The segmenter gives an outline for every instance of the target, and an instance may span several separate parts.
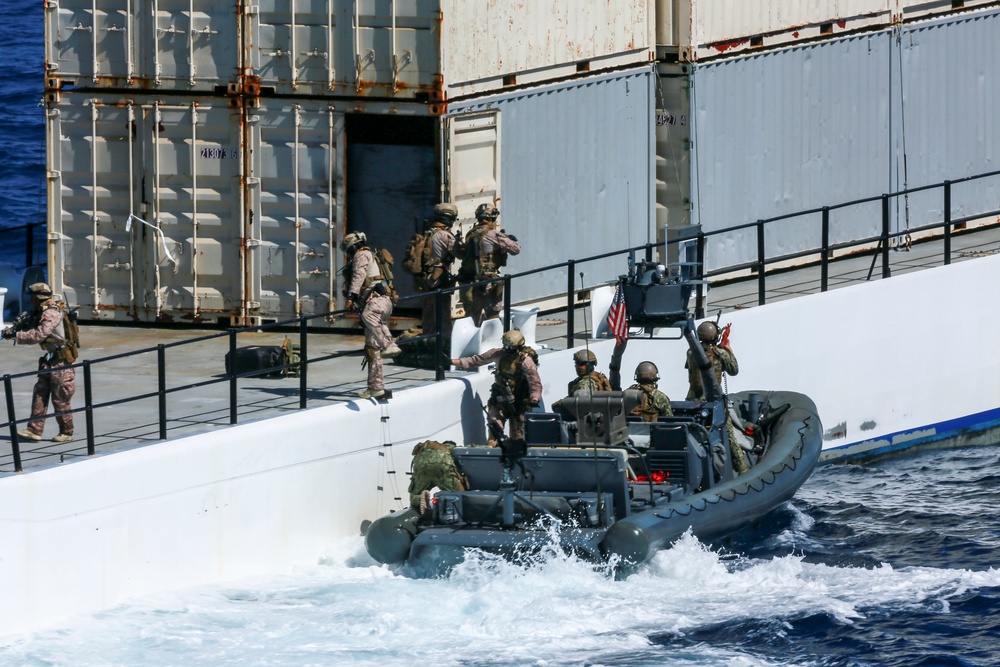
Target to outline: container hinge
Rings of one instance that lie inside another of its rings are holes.
[[[256,188],[260,186],[260,181],[259,177],[246,177],[245,181],[247,186]]]
[[[261,303],[258,301],[248,301],[246,305],[248,309],[253,310],[259,310],[261,307]]]
[[[249,4],[244,7],[244,15],[250,16],[258,14],[259,8],[256,4]]]
[[[254,249],[259,248],[261,244],[260,240],[256,239],[247,239],[245,243],[245,247],[249,249]]]
[[[47,0],[44,4],[45,9],[58,9],[59,5],[58,0]]]
[[[61,171],[55,170],[47,170],[46,175],[48,180],[58,180],[61,176]]]

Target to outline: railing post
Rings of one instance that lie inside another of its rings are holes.
[[[944,200],[943,204],[944,216],[944,264],[947,265],[951,263],[951,243],[952,239],[951,212],[951,181],[947,179],[944,183]]]
[[[766,301],[765,256],[765,243],[764,224],[763,220],[758,220],[756,225],[757,233],[758,274],[758,305],[765,305]]]
[[[822,246],[821,257],[821,292],[828,291],[829,265],[829,259],[830,257],[829,244],[830,220],[829,207],[824,206],[822,210],[822,221],[821,242]]]
[[[11,378],[9,374],[3,375],[3,381],[5,393],[7,414],[9,423],[11,442],[12,455],[16,472],[23,472],[20,453],[20,445],[17,433],[17,425],[16,421]]]
[[[237,374],[237,359],[236,355],[237,343],[237,333],[235,329],[230,329],[229,334],[229,350],[230,366],[229,370],[230,408],[230,424],[233,425],[237,423]]]
[[[307,345],[308,337],[307,318],[300,318],[299,339],[299,391],[300,395],[299,408],[306,409],[307,405],[307,395],[308,381],[307,370],[308,366],[307,361],[308,350]],[[291,358],[290,349],[289,351],[289,359]]]
[[[440,381],[445,379],[443,359],[444,351],[444,338],[443,331],[445,294],[440,289],[436,291],[434,304],[435,308],[435,319],[436,331],[434,341],[434,358],[435,380]]]
[[[882,258],[882,278],[885,279],[891,277],[889,261],[889,237],[890,215],[890,209],[889,204],[890,198],[888,194],[883,194],[882,198],[882,248],[881,252]]]
[[[164,441],[167,437],[167,430],[166,423],[167,419],[166,410],[166,387],[165,364],[165,348],[164,344],[158,344],[157,349],[158,383],[158,401],[159,423],[159,438]]]
[[[511,324],[511,309],[512,305],[511,288],[512,283],[509,276],[503,276],[504,302],[504,321],[503,325],[504,331],[510,330]]]
[[[705,265],[706,235],[699,229],[696,239],[696,265],[694,273],[694,277],[700,281],[704,279]],[[698,281],[696,291],[696,303],[695,316],[699,319],[704,318],[706,314],[704,284]]]
[[[95,442],[93,410],[91,370],[91,364],[90,360],[83,360],[83,367],[84,389],[85,411],[86,434],[87,442],[87,452],[89,456],[95,455]]]
[[[567,279],[567,321],[566,344],[567,349],[574,347],[575,331],[575,269],[576,261],[571,259],[567,263],[567,268],[568,272]]]

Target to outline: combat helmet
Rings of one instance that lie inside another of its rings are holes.
[[[458,209],[455,204],[448,202],[438,203],[434,208],[434,216],[436,220],[450,226],[454,223],[458,216]]]
[[[711,344],[715,342],[719,335],[719,327],[714,322],[706,321],[700,324],[697,328],[697,335],[702,342]]]
[[[27,290],[30,295],[39,299],[46,300],[52,297],[53,293],[51,288],[47,283],[39,282],[30,285]]]
[[[493,204],[482,203],[477,208],[475,214],[477,221],[493,222],[497,219],[500,213],[498,209]]]
[[[340,244],[341,250],[346,253],[349,253],[357,247],[365,243],[367,239],[365,234],[362,232],[350,232],[342,240]]]
[[[596,355],[588,349],[584,349],[576,352],[573,356],[574,363],[576,367],[578,375],[583,375],[592,372],[596,366],[597,360]]]
[[[522,333],[517,329],[512,329],[503,334],[502,341],[503,348],[509,350],[514,350],[519,349],[525,345],[525,339]]]
[[[659,379],[657,366],[652,361],[643,361],[636,367],[635,376],[636,382],[643,384],[654,383],[658,381]]]

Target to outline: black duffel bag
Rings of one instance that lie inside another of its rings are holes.
[[[233,352],[227,352],[225,356],[225,366],[227,375],[233,373],[240,375],[251,373],[255,376],[264,377],[284,377],[288,371],[281,367],[288,363],[284,347],[272,345],[273,346],[254,346],[242,347],[235,350],[235,369],[233,363]]]

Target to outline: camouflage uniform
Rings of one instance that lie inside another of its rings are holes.
[[[508,255],[519,255],[521,248],[517,241],[496,228],[495,222],[480,222],[468,234],[465,244],[465,255],[459,275],[459,280],[466,282],[474,282],[499,277]],[[480,326],[484,320],[497,318],[503,306],[503,282],[498,282],[476,287],[466,287],[460,291],[460,297],[466,316],[473,318],[476,326]]]
[[[540,403],[542,386],[537,369],[538,360],[537,353],[529,346],[509,351],[502,348],[494,348],[483,354],[453,360],[455,366],[465,370],[496,362],[495,379],[487,406],[487,418],[502,429],[508,419],[510,422],[510,431],[509,435],[511,439],[524,439],[524,415]],[[489,446],[496,446],[496,440],[491,431],[488,441]]]
[[[34,329],[16,332],[16,343],[25,344],[38,343],[46,354],[39,358],[39,371],[48,371],[39,375],[33,389],[31,417],[27,427],[31,432],[40,437],[44,429],[44,418],[39,418],[47,412],[50,398],[55,412],[61,435],[73,436],[74,426],[70,402],[75,390],[75,371],[71,363],[61,351],[65,346],[65,329],[62,311],[54,299],[50,299],[40,304],[39,323]]]
[[[739,371],[738,361],[731,349],[713,344],[706,347],[705,352],[714,369],[717,380],[721,389],[723,372],[735,376]],[[733,424],[727,408],[726,413],[726,423],[730,444],[730,448],[734,471],[738,474],[746,471],[750,466],[745,453],[737,443]],[[687,396],[687,400],[699,400],[704,399],[704,389],[701,374],[689,350],[686,364],[689,374],[689,382],[690,388]]]
[[[611,391],[611,385],[609,380],[604,374],[597,371],[592,371],[576,378],[568,383],[567,395],[571,396],[580,391]]]
[[[366,246],[362,246],[354,254],[348,267],[351,277],[347,292],[348,296],[358,294],[358,303],[361,308],[360,318],[365,330],[365,353],[368,366],[367,388],[374,391],[384,390],[384,377],[381,353],[394,343],[388,324],[393,309],[392,298],[377,291],[377,285],[381,284],[382,277],[372,251]]]
[[[425,263],[423,275],[417,278],[417,289],[421,291],[430,291],[450,286],[450,270],[459,249],[456,237],[445,223],[435,222],[430,229],[434,232],[430,242],[429,260]],[[433,333],[437,331],[435,319],[436,297],[431,295],[422,299],[422,333]],[[442,332],[445,337],[450,337],[452,327],[450,301],[450,295],[445,297],[445,308],[443,313]]]
[[[643,398],[642,403],[631,412],[632,415],[641,415],[643,422],[656,422],[661,417],[665,417],[673,415],[669,399],[666,394],[659,390],[656,383],[636,383],[629,387],[630,389],[643,391]]]
[[[442,490],[464,490],[466,486],[464,481],[456,466],[451,450],[457,445],[451,441],[440,442],[432,441],[424,441],[416,445],[413,450],[412,474],[408,488],[411,505],[414,509],[419,508],[422,493],[437,487]]]

